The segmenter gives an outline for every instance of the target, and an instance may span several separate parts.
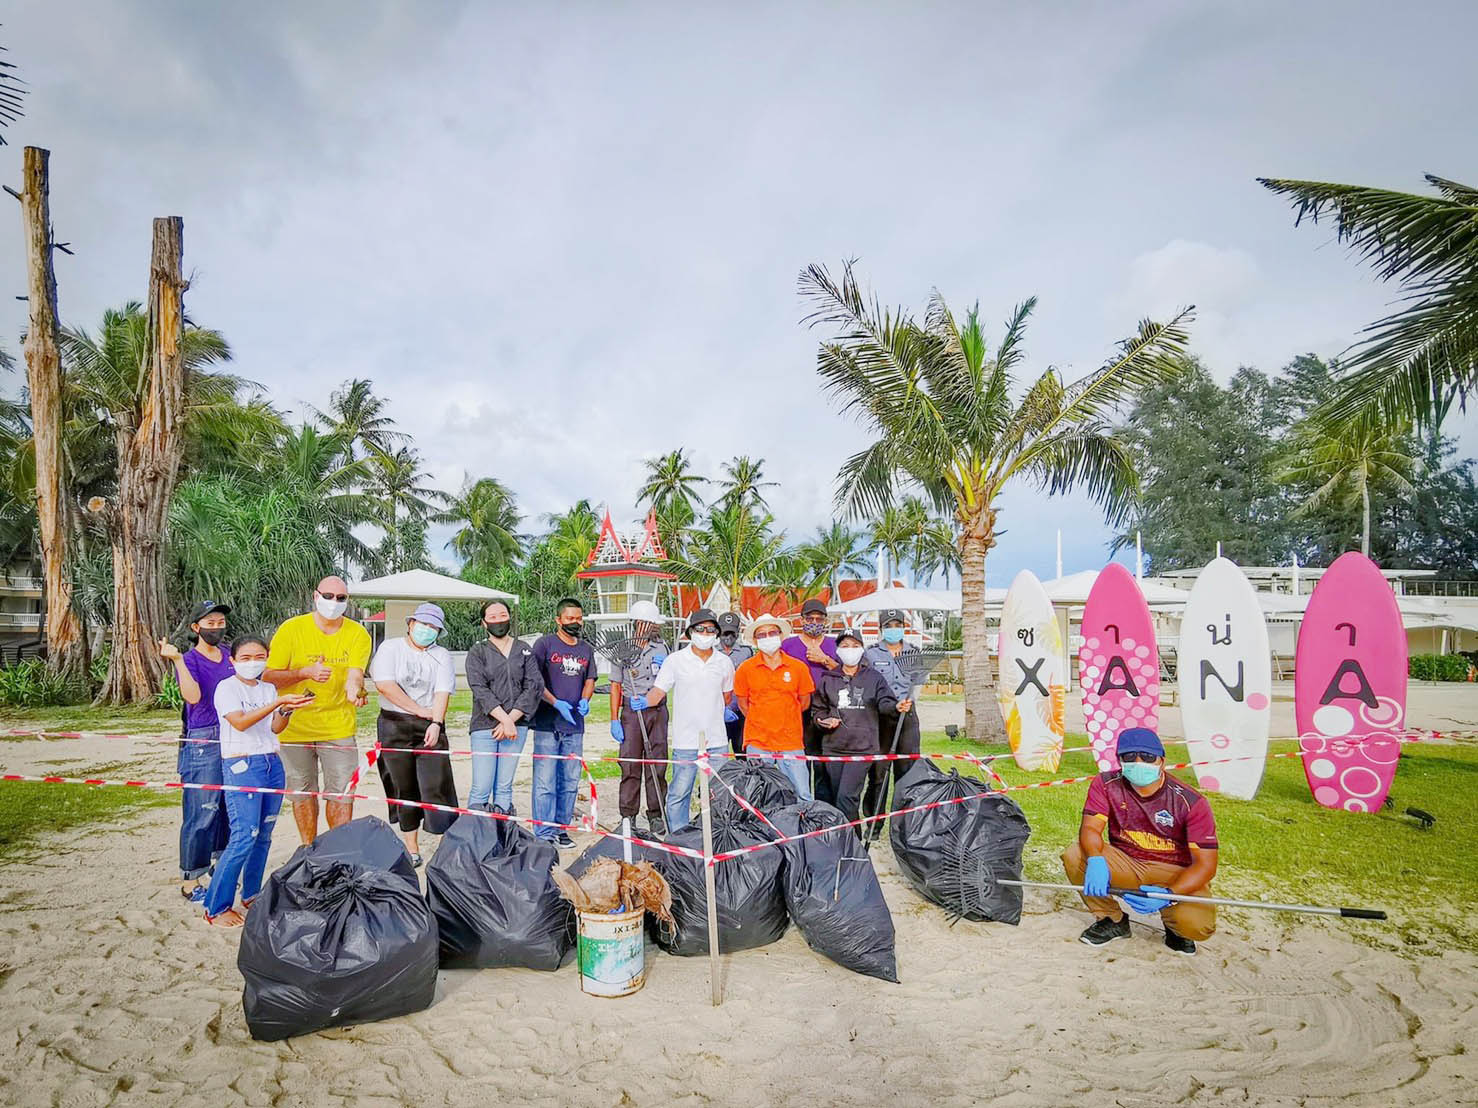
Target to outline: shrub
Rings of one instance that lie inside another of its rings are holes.
[[[1468,658],[1460,654],[1416,654],[1409,658],[1408,671],[1409,677],[1414,680],[1431,681],[1449,681],[1454,682],[1467,680],[1470,664]]]
[[[30,658],[8,667],[0,667],[0,707],[48,707],[88,702],[91,697],[91,690],[85,682],[67,680],[49,672],[44,661],[39,658]]]

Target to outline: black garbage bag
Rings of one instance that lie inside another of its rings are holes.
[[[890,843],[900,871],[921,894],[963,918],[1017,924],[1022,912],[1022,889],[997,883],[998,878],[1021,879],[1023,850],[1031,830],[1018,804],[1000,792],[976,797],[991,787],[979,778],[962,777],[957,770],[945,775],[932,760],[920,759],[902,779],[895,790],[895,807],[902,809],[964,797],[976,798],[921,811],[891,816]]]
[[[399,836],[384,819],[374,816],[363,816],[319,835],[311,844],[299,847],[290,860],[295,861],[301,856],[310,857],[321,863],[345,861],[372,869],[384,870],[395,874],[419,889],[419,879],[414,865]]]
[[[427,901],[438,925],[441,964],[445,967],[485,968],[514,966],[546,970],[557,970],[574,943],[574,909],[559,893],[550,875],[559,855],[556,848],[512,821],[467,817],[452,824],[426,868]]]
[[[767,945],[782,937],[788,925],[783,881],[785,860],[780,848],[772,845],[717,863],[714,869],[720,952],[724,953]],[[647,920],[660,947],[670,953],[684,956],[708,954],[707,903],[703,860],[651,849],[640,859],[650,861],[668,882],[672,895],[673,926],[658,923],[650,913]],[[713,821],[713,848],[715,854],[773,841],[774,835],[758,833],[751,818],[743,822]],[[702,852],[703,843],[701,826],[694,824],[668,837],[665,842]]]
[[[270,877],[246,918],[236,964],[244,977],[243,1008],[251,1035],[257,1040],[274,1041],[327,1028],[391,1018],[427,1008],[433,1000],[437,973],[437,935],[435,922],[414,880],[387,869],[334,856],[353,835],[329,842],[340,831],[362,832],[357,820],[317,840],[330,846],[319,853],[303,848]]]
[[[873,865],[853,828],[845,828],[779,844],[785,858],[784,890],[788,912],[813,950],[858,973],[897,983],[894,924]],[[846,823],[845,815],[831,805],[812,800],[778,810],[769,817],[785,838]]]
[[[797,802],[798,796],[789,780],[775,763],[756,759],[743,760],[725,759],[716,770],[718,780],[710,789],[712,818],[717,821],[746,825],[772,840],[776,837],[775,832],[741,805],[735,798],[736,793],[767,817],[774,811]]]

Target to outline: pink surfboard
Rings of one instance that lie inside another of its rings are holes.
[[[1157,728],[1160,681],[1158,652],[1151,617],[1140,588],[1129,571],[1117,563],[1111,563],[1101,571],[1088,595],[1080,629],[1084,640],[1079,652],[1079,672],[1085,722],[1096,762],[1102,771],[1117,769],[1116,742],[1121,731],[1134,727]]]
[[[1395,778],[1400,750],[1399,736],[1404,727],[1407,685],[1407,640],[1397,602],[1389,583],[1370,559],[1355,551],[1341,555],[1321,578],[1311,596],[1298,635],[1295,660],[1295,713],[1306,776],[1315,800],[1322,806],[1356,812],[1379,811]]]

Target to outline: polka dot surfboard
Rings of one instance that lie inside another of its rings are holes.
[[[1235,563],[1219,556],[1201,571],[1192,588],[1182,620],[1177,659],[1182,720],[1191,763],[1212,763],[1193,767],[1200,787],[1243,799],[1254,798],[1264,773],[1271,715],[1271,662],[1266,621],[1253,587]]]
[[[1117,563],[1111,563],[1100,572],[1088,596],[1080,628],[1084,640],[1079,652],[1079,673],[1085,722],[1096,762],[1102,771],[1118,767],[1115,747],[1120,731],[1137,726],[1158,727],[1159,661],[1151,617],[1141,591],[1129,571]]]
[[[1315,800],[1326,807],[1358,812],[1379,811],[1396,773],[1405,716],[1407,679],[1407,639],[1392,589],[1370,558],[1353,551],[1339,557],[1319,581],[1309,601],[1298,635],[1295,660],[1295,713],[1305,772]]]

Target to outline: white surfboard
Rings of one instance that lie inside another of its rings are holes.
[[[1264,773],[1271,713],[1271,661],[1266,621],[1252,585],[1234,562],[1218,556],[1197,577],[1183,614],[1178,652],[1178,682],[1189,761],[1213,763],[1193,767],[1201,788],[1248,800],[1255,796]]]
[[[1040,581],[1028,570],[1021,570],[1011,584],[1003,605],[999,640],[997,696],[1015,761],[1022,769],[1056,771],[1063,750],[1066,671],[1061,632],[1050,601]]]

